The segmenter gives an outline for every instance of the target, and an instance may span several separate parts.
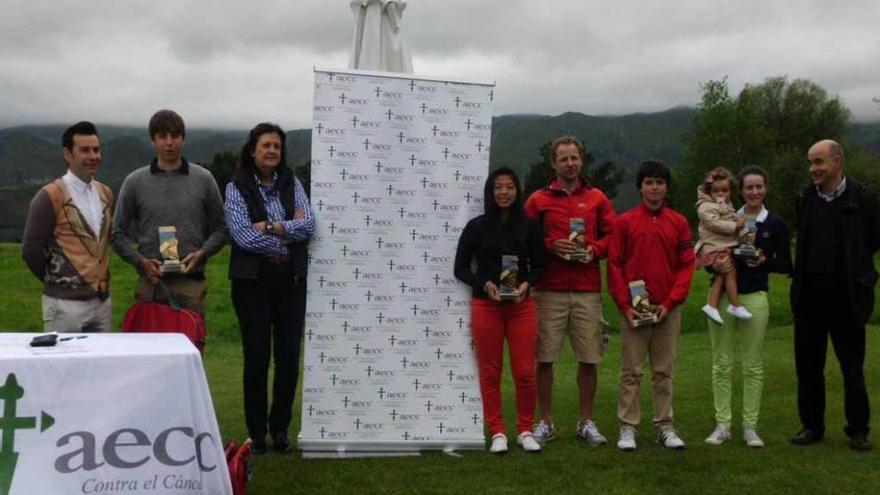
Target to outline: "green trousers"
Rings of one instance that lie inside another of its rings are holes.
[[[763,383],[763,351],[765,335],[769,316],[769,306],[766,292],[761,291],[748,294],[740,294],[740,301],[754,316],[748,320],[740,320],[722,310],[728,305],[725,295],[719,305],[725,325],[719,325],[707,319],[711,338],[713,355],[712,374],[713,393],[716,422],[730,429],[732,419],[731,403],[732,391],[732,376],[735,348],[739,347],[742,366],[743,390],[742,423],[744,428],[757,426]]]

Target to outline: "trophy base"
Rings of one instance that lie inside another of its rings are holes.
[[[499,297],[502,302],[514,302],[519,298],[515,290],[506,290],[502,289],[499,293]]]
[[[163,274],[175,274],[184,273],[184,266],[181,262],[177,261],[165,261],[160,264],[159,271]]]
[[[750,246],[741,246],[733,249],[733,254],[734,258],[740,261],[756,261],[759,257],[758,251],[754,248]]]
[[[564,258],[569,261],[574,261],[588,263],[593,259],[592,255],[586,252],[581,252],[578,251],[565,255]]]
[[[645,315],[637,315],[633,320],[633,324],[635,328],[638,328],[652,325],[657,323],[659,318],[654,314],[649,314]]]

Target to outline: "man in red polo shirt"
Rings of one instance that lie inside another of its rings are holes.
[[[622,352],[619,389],[618,418],[621,424],[618,448],[624,451],[636,450],[636,431],[641,418],[639,391],[645,360],[650,358],[654,407],[653,424],[657,431],[657,441],[665,447],[680,450],[686,446],[673,428],[672,394],[673,368],[681,322],[680,306],[686,300],[692,280],[695,259],[690,228],[685,216],[664,205],[670,178],[669,168],[661,162],[645,161],[639,168],[636,182],[642,196],[641,204],[619,216],[612,232],[608,246],[607,276],[609,291],[621,313],[620,334]],[[656,323],[643,326],[635,326],[636,312],[633,308],[629,283],[642,280],[656,315]]]
[[[536,424],[533,432],[535,439],[544,444],[555,436],[552,408],[553,363],[558,359],[566,334],[568,334],[578,363],[577,380],[580,398],[580,415],[576,430],[577,435],[592,445],[601,445],[608,442],[592,421],[593,405],[597,384],[597,365],[602,358],[601,315],[601,276],[598,261],[606,255],[607,238],[616,217],[612,204],[603,192],[591,186],[581,175],[585,153],[583,145],[573,136],[562,136],[551,143],[551,164],[557,175],[546,187],[533,193],[525,204],[525,212],[542,223],[545,247],[549,254],[547,270],[537,286],[538,333],[536,351],[536,374],[538,403],[542,419]],[[583,230],[581,238],[573,238],[572,230]],[[573,259],[572,253],[579,253],[581,259]]]

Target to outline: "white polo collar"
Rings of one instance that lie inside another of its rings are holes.
[[[768,216],[769,212],[763,204],[762,208],[756,218],[756,222],[764,222]],[[745,210],[744,206],[738,210],[737,214],[740,216],[745,216]]]

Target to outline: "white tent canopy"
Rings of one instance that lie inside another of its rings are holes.
[[[403,38],[401,28],[401,18],[406,5],[406,0],[351,0],[350,5],[355,18],[351,56],[348,68],[413,74],[411,54]]]

